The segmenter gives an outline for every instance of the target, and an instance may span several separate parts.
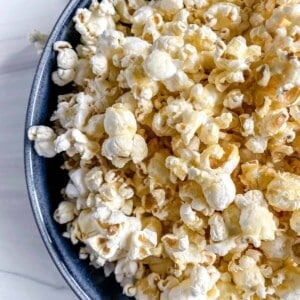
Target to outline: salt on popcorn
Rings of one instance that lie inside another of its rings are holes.
[[[65,41],[58,41],[52,46],[57,55],[57,68],[51,76],[57,86],[72,84],[76,91],[58,97],[58,104],[50,120],[55,126],[35,125],[28,129],[28,135],[38,155],[50,158],[64,152],[64,167],[68,172],[69,180],[63,191],[63,200],[54,213],[54,219],[61,224],[66,224],[65,236],[74,244],[81,243],[80,258],[89,258],[94,267],[103,267],[106,275],[114,273],[125,294],[140,299],[271,299],[296,299],[300,289],[299,248],[300,222],[300,133],[299,1],[241,1],[163,0],[148,2],[141,0],[104,0],[100,2],[93,0],[90,7],[79,9],[74,17],[75,29],[80,33],[80,45],[72,45]]]

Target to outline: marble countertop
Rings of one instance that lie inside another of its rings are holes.
[[[26,190],[23,166],[23,136],[26,108],[31,85],[38,60],[38,56],[33,46],[28,43],[28,34],[35,28],[48,34],[68,0],[52,0],[48,1],[34,0],[14,0],[2,2],[1,8],[0,29],[0,118],[1,122],[0,139],[0,231],[0,300],[13,300],[17,299],[28,300],[46,300],[50,299],[63,300],[77,299],[57,270],[48,253],[41,239],[33,218]]]

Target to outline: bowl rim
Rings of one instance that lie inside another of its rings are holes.
[[[67,267],[65,263],[59,256],[52,241],[51,235],[48,230],[44,220],[35,187],[34,173],[32,161],[32,146],[28,145],[27,130],[28,128],[33,125],[34,111],[36,104],[40,85],[48,57],[52,51],[53,44],[57,39],[62,27],[70,17],[74,14],[74,10],[79,6],[82,1],[80,0],[70,0],[63,10],[55,23],[39,60],[35,73],[28,101],[25,122],[23,151],[25,177],[28,197],[29,197],[31,207],[36,224],[45,246],[52,260],[63,277],[75,294],[75,295],[84,300],[92,300],[75,279]]]

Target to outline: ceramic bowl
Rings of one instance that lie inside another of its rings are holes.
[[[74,47],[79,41],[79,35],[74,29],[74,25],[72,18],[78,8],[89,6],[91,0],[72,0],[67,6],[56,23],[39,62],[33,83],[26,116],[24,153],[25,161],[25,170],[28,192],[34,216],[42,238],[55,264],[63,276],[75,293],[81,299],[101,299],[105,300],[120,299],[124,300],[129,298],[121,294],[122,290],[116,282],[113,276],[105,278],[102,269],[97,269],[89,265],[88,261],[79,260],[79,246],[72,245],[71,241],[62,236],[65,226],[60,225],[54,221],[53,214],[61,199],[60,190],[67,184],[67,177],[60,167],[62,164],[62,158],[46,159],[38,156],[35,151],[32,143],[27,138],[27,131],[30,126],[35,125],[49,125],[49,119],[56,106],[58,95],[68,92],[71,87],[60,88],[54,85],[51,80],[51,74],[56,67],[56,55],[52,48],[55,41],[60,40],[68,40]]]

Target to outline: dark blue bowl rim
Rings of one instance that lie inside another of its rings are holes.
[[[67,5],[61,14],[52,30],[38,64],[30,93],[25,122],[24,147],[24,159],[25,175],[28,195],[30,200],[31,206],[36,223],[44,243],[49,253],[57,268],[73,291],[80,299],[89,300],[91,299],[69,271],[64,261],[59,256],[51,240],[51,236],[45,224],[40,207],[39,200],[36,194],[34,186],[35,186],[34,179],[34,171],[32,167],[32,146],[29,145],[27,141],[27,128],[33,125],[34,108],[35,108],[39,88],[47,60],[52,50],[52,45],[56,40],[60,32],[61,28],[74,13],[76,8],[84,1],[81,0],[71,0]]]

